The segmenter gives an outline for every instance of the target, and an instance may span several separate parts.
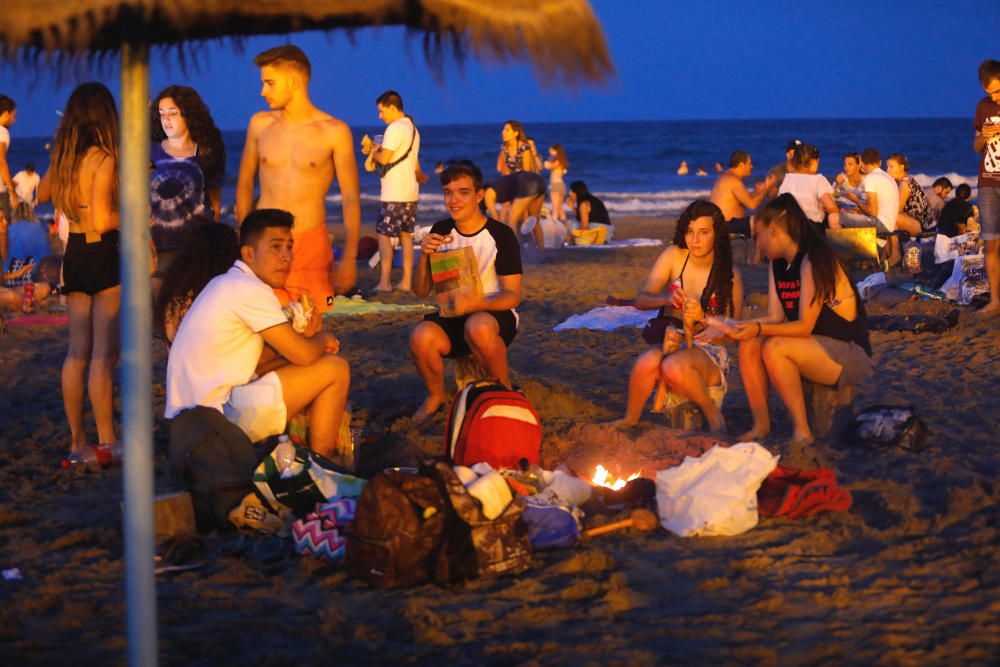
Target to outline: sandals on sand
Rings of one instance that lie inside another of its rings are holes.
[[[156,574],[187,571],[202,567],[207,563],[204,559],[204,543],[197,537],[185,537],[171,538],[162,543],[154,559]]]

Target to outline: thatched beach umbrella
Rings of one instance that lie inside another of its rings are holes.
[[[149,269],[149,171],[148,58],[150,45],[182,45],[186,42],[232,36],[284,33],[299,30],[401,25],[424,34],[426,55],[435,62],[451,48],[459,56],[467,51],[484,60],[529,60],[543,81],[600,80],[613,70],[602,33],[587,0],[264,0],[7,0],[0,12],[0,39],[7,61],[21,61],[37,69],[77,62],[92,62],[95,58],[121,53],[121,132],[119,168],[121,200],[123,311],[123,438],[125,443],[126,561],[129,661],[136,666],[156,664],[155,580],[153,572],[151,319]]]

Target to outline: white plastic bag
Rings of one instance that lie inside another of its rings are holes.
[[[989,287],[985,273],[984,254],[957,257],[950,277],[939,289],[948,299],[956,301],[963,305],[968,305],[976,295],[989,293]]]
[[[934,252],[936,264],[940,264],[952,259],[956,259],[961,256],[977,254],[979,235],[977,232],[969,232],[965,234],[951,237],[941,234],[937,234],[935,238],[935,247]]]
[[[668,530],[682,537],[738,535],[754,527],[758,521],[756,494],[762,482],[776,467],[779,456],[773,455],[758,443],[739,443],[728,448],[717,445],[698,458],[687,457],[680,466],[659,471],[656,477],[657,501],[661,524]]]

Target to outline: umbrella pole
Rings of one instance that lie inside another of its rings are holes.
[[[133,666],[154,667],[157,663],[156,584],[154,570],[154,541],[151,358],[152,320],[150,273],[149,194],[150,137],[148,104],[149,92],[149,52],[147,44],[135,41],[136,35],[126,35],[121,53],[121,123],[119,149],[119,168],[121,219],[123,414],[125,522],[125,545],[128,663]]]

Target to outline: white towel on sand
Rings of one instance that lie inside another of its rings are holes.
[[[567,248],[576,249],[610,249],[626,247],[657,247],[663,245],[663,241],[658,239],[646,238],[637,238],[633,239],[617,240],[599,245],[580,245],[566,246]]]
[[[607,331],[623,327],[643,327],[648,320],[655,316],[656,311],[640,310],[630,306],[601,306],[593,309],[585,313],[574,315],[556,326],[552,331],[559,331],[582,328]]]

